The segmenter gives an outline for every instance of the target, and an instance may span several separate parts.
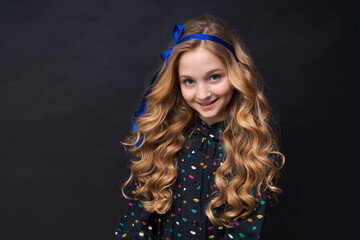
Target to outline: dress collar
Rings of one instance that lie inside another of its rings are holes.
[[[219,122],[209,125],[207,124],[199,117],[197,121],[195,126],[194,133],[196,135],[203,135],[203,137],[208,138],[215,140],[220,140],[221,134],[222,134],[225,127],[224,121]]]

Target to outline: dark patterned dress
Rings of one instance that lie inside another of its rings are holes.
[[[234,228],[214,227],[207,217],[204,208],[208,202],[211,194],[216,187],[214,180],[215,173],[218,167],[222,164],[223,156],[222,148],[219,143],[224,126],[223,122],[216,123],[210,126],[199,118],[183,150],[177,157],[177,163],[178,175],[176,183],[173,189],[173,204],[166,214],[161,215],[147,212],[137,200],[130,200],[128,208],[122,217],[115,232],[117,239],[144,239],[148,240],[157,239],[186,239],[259,239],[266,216],[267,216],[270,197],[264,193],[258,193],[261,199],[261,201],[255,212],[243,219],[236,221]],[[135,193],[137,184],[134,180],[132,193]],[[214,213],[216,216],[216,209]]]

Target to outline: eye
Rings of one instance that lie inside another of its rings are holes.
[[[184,79],[183,82],[185,85],[192,85],[194,82],[194,80],[190,79]]]
[[[219,79],[220,77],[220,75],[219,74],[215,74],[211,76],[210,75],[210,80],[215,81]]]

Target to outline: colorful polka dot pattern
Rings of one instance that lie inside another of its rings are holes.
[[[219,143],[224,126],[223,122],[217,123],[210,126],[200,119],[192,130],[192,134],[188,137],[187,142],[182,152],[176,157],[178,172],[177,180],[173,190],[173,202],[172,206],[166,214],[162,215],[145,211],[140,203],[136,200],[130,201],[128,208],[117,227],[116,234],[117,239],[144,239],[148,240],[157,239],[162,239],[166,240],[175,239],[259,239],[264,221],[267,215],[269,197],[265,194],[257,193],[261,198],[260,204],[254,213],[243,219],[236,221],[233,228],[216,227],[212,225],[208,218],[206,217],[204,209],[209,200],[211,194],[216,187],[214,180],[215,173],[218,167],[222,164],[223,156],[222,148]],[[136,186],[136,182],[134,182],[132,193],[135,193]],[[218,211],[214,210],[215,215]]]

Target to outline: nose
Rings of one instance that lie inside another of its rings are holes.
[[[200,100],[205,100],[211,97],[211,92],[209,86],[206,84],[201,84],[198,86],[197,93],[197,98]]]

